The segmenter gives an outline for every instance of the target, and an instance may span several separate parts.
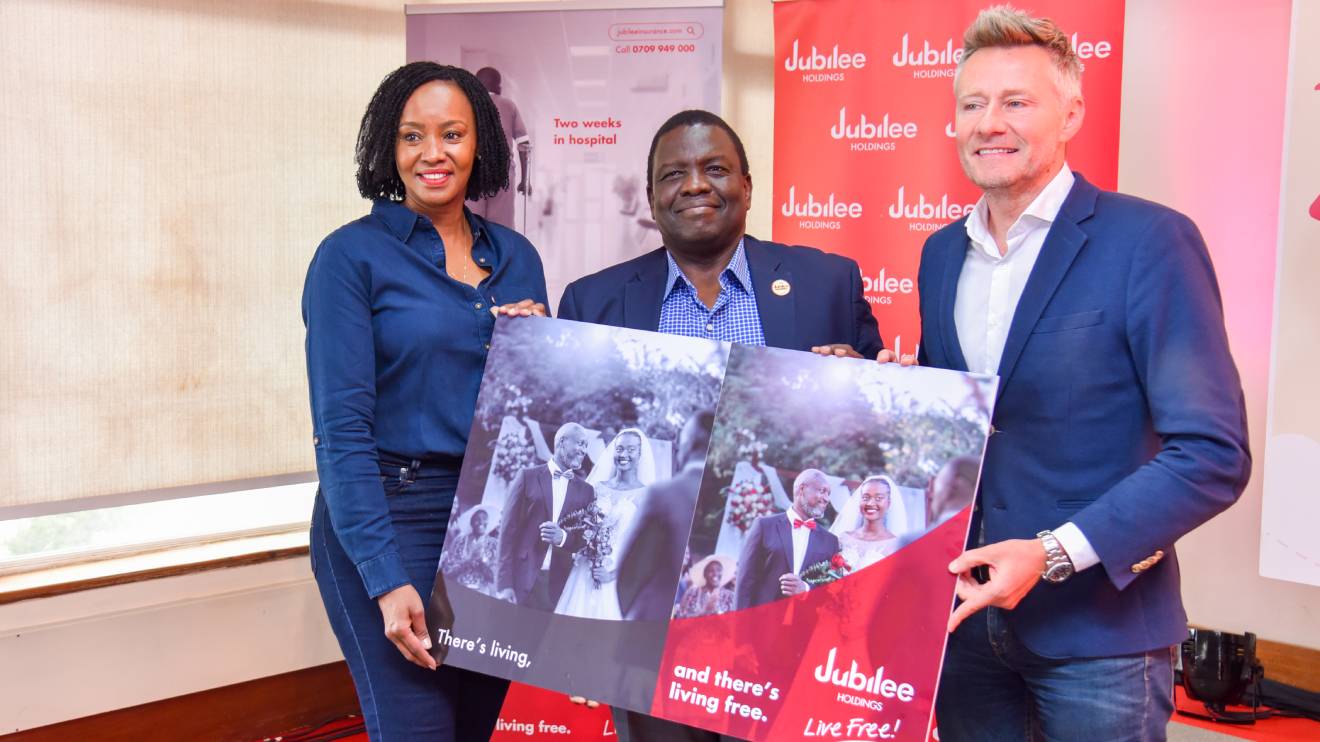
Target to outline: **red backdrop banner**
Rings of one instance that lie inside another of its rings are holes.
[[[840,581],[810,590],[807,594],[721,615],[678,620],[671,623],[652,714],[751,740],[821,739],[844,740],[926,740],[946,636],[944,628],[952,603],[954,580],[946,565],[964,549],[971,509],[967,508],[898,552]]]
[[[538,739],[613,742],[618,739],[610,709],[604,705],[593,708],[572,704],[564,693],[542,689],[512,682],[494,732],[490,738],[491,742],[509,742],[513,740]]]
[[[875,312],[887,347],[911,354],[920,338],[916,284],[921,246],[930,233],[966,214],[980,195],[960,170],[953,139],[953,78],[965,28],[986,3],[967,0],[798,0],[775,3],[775,92],[773,239],[808,245],[853,257],[860,265],[867,299]],[[1068,164],[1101,188],[1115,189],[1117,176],[1124,0],[1079,3],[1066,0],[1038,0],[1030,10],[1055,19],[1070,35],[1084,66],[1085,124],[1069,147]]]

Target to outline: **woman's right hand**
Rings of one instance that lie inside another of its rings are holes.
[[[435,670],[438,664],[430,654],[431,642],[425,621],[425,611],[419,594],[412,585],[405,584],[380,596],[377,600],[382,613],[385,634],[408,661],[426,669]]]

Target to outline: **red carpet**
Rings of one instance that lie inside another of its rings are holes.
[[[355,716],[344,717],[313,727],[304,727],[287,731],[277,735],[264,738],[261,742],[329,742],[333,740],[351,740],[355,742],[368,742],[361,717]]]
[[[1218,723],[1193,718],[1179,714],[1174,714],[1173,721],[1244,739],[1265,742],[1293,742],[1305,740],[1320,740],[1320,723],[1302,718],[1274,717],[1258,721],[1253,725],[1239,725]],[[1176,708],[1201,713],[1205,713],[1203,704],[1186,698],[1183,690],[1180,686],[1176,688]],[[1250,711],[1248,707],[1229,706],[1229,711]]]
[[[1254,725],[1233,725],[1210,722],[1175,714],[1173,721],[1243,739],[1261,742],[1301,742],[1307,740],[1320,740],[1320,722],[1297,718],[1276,717],[1259,721]],[[281,742],[329,742],[334,739],[355,742],[368,742],[359,717],[349,717],[330,722],[315,728],[302,728],[267,738],[263,742],[277,740]],[[1200,703],[1188,700],[1179,686],[1176,695],[1177,708],[1198,712],[1203,712],[1203,707]],[[1231,707],[1230,710],[1247,711],[1247,707]]]

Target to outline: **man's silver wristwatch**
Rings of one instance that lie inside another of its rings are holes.
[[[1070,558],[1054,534],[1049,529],[1036,534],[1043,544],[1046,551],[1046,564],[1041,576],[1045,581],[1053,583],[1061,583],[1073,575],[1075,570]]]

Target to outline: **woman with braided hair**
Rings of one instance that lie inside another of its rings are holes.
[[[308,270],[302,301],[314,442],[320,485],[313,512],[310,539],[312,566],[328,616],[350,668],[371,740],[466,740],[490,737],[508,682],[438,664],[428,651],[434,638],[426,626],[423,596],[431,596],[496,314],[545,315],[546,291],[542,264],[533,246],[518,233],[469,213],[464,199],[492,195],[508,187],[509,153],[494,104],[475,77],[460,68],[419,61],[395,70],[381,82],[362,119],[356,150],[358,190],[373,203],[370,214],[336,230],[320,244]]]

